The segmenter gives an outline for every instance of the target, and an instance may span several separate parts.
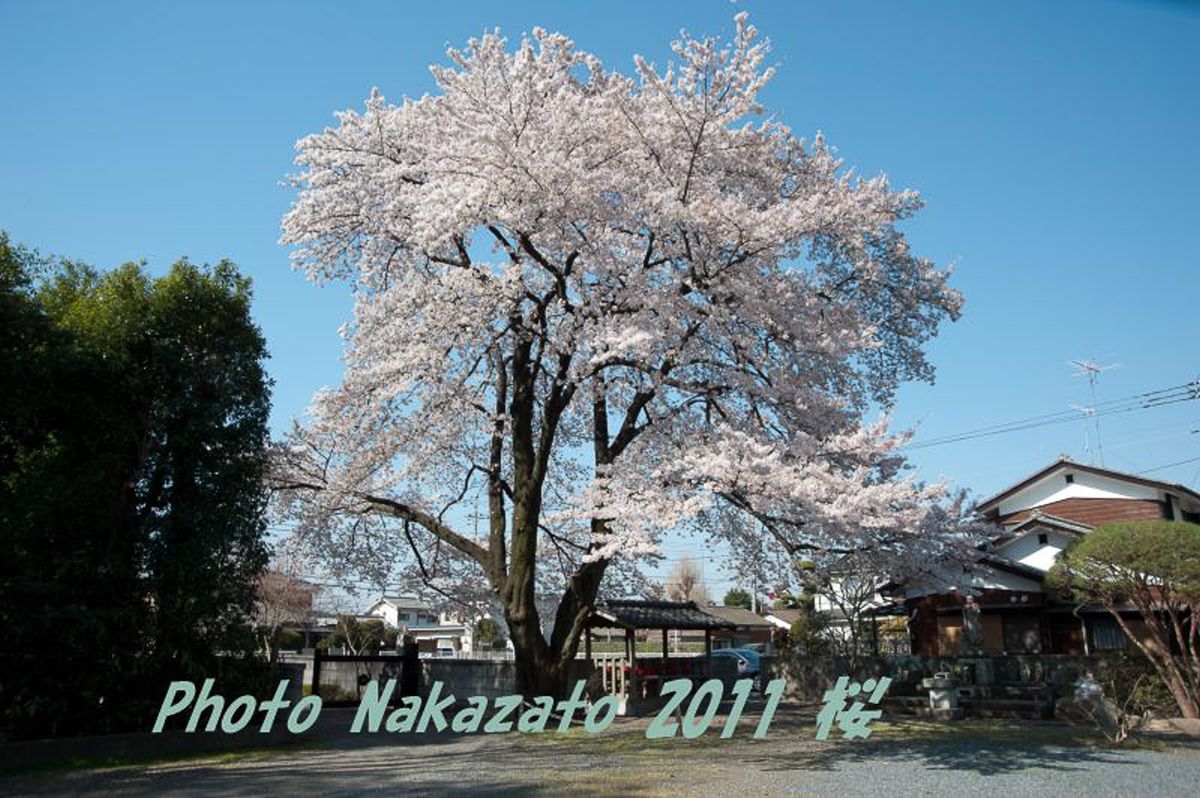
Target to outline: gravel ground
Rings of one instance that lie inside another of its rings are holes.
[[[350,716],[328,711],[318,735],[298,747],[234,758],[26,775],[0,783],[4,794],[115,795],[251,795],[278,794],[353,795],[378,791],[411,795],[506,795],[639,796],[684,795],[742,796],[763,795],[974,795],[991,794],[1064,796],[1197,795],[1200,788],[1200,744],[1178,738],[1120,750],[1098,745],[1082,732],[1053,724],[990,721],[938,726],[914,721],[880,724],[871,739],[822,743],[813,739],[812,714],[793,709],[779,712],[766,740],[750,739],[756,717],[744,718],[737,737],[721,741],[716,731],[696,740],[645,740],[645,721],[621,720],[606,734],[591,736],[575,730],[562,735],[399,736],[346,734]]]

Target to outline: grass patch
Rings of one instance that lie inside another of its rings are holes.
[[[1085,726],[1049,721],[1034,721],[1003,719],[971,719],[944,721],[920,718],[893,718],[872,722],[870,739],[857,744],[880,741],[942,744],[968,741],[998,746],[1029,747],[1108,747],[1109,743],[1098,730]],[[753,737],[758,721],[757,715],[746,715],[731,738],[721,739],[725,717],[718,716],[704,735],[691,740],[681,737],[650,740],[645,738],[645,722],[627,722],[624,728],[612,728],[598,735],[589,734],[580,727],[574,727],[565,732],[525,736],[521,743],[539,747],[567,746],[574,751],[602,754],[653,752],[665,747],[682,752],[740,743],[759,744],[786,739],[816,743],[814,719],[808,712],[780,711],[773,720],[765,738],[758,740]],[[1157,750],[1165,747],[1161,739],[1140,737],[1127,740],[1122,747]],[[842,737],[836,728],[831,731],[829,743],[837,743]]]

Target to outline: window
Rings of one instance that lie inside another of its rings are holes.
[[[1047,533],[1039,533],[1037,538],[1039,546],[1045,546],[1049,544],[1049,538]]]
[[[1099,616],[1091,619],[1090,628],[1092,640],[1092,648],[1096,650],[1118,650],[1127,648],[1127,638],[1114,618],[1110,616]]]
[[[1074,475],[1069,473],[1065,475],[1065,479],[1066,483],[1070,484],[1074,484]]]
[[[399,613],[398,615],[399,621],[406,622],[410,621],[410,617],[409,613]]]

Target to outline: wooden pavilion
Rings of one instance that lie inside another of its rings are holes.
[[[714,630],[733,630],[735,624],[705,612],[694,602],[635,600],[608,600],[597,605],[589,619],[584,638],[585,657],[602,669],[605,691],[626,699],[626,708],[657,696],[663,681],[669,678],[686,677],[696,679],[718,675],[712,657],[712,634]],[[671,656],[669,652],[668,633],[673,630],[703,630],[705,634],[704,656],[689,655]],[[624,631],[624,655],[592,655],[593,629],[619,629]],[[661,659],[643,657],[639,663],[636,644],[638,631],[661,631],[662,639]]]

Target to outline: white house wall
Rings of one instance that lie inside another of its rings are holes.
[[[828,595],[819,593],[814,596],[813,606],[816,611],[825,612],[835,612],[842,608]],[[889,602],[877,592],[871,598],[862,601],[862,609],[867,610],[883,606]],[[847,603],[842,595],[839,582],[834,582],[831,586],[832,593],[843,603]]]
[[[389,603],[381,602],[373,606],[368,612],[368,614],[377,616],[383,620],[387,626],[397,627],[397,609]]]
[[[378,617],[388,625],[394,627],[426,625],[438,623],[438,617],[428,605],[409,601],[404,601],[398,605],[390,600],[382,600],[377,602],[368,610],[368,614]]]
[[[1018,511],[1041,506],[1066,499],[1128,499],[1159,500],[1159,491],[1151,487],[1126,482],[1099,475],[1064,468],[1056,471],[1001,502],[998,508],[1000,515],[1004,516]],[[1075,477],[1073,483],[1067,483],[1064,476],[1069,473]]]
[[[1043,571],[1049,571],[1062,551],[1069,545],[1073,538],[1061,532],[1034,527],[1031,531],[996,548],[995,552],[1004,557]],[[1039,534],[1047,534],[1047,544],[1039,544]]]

